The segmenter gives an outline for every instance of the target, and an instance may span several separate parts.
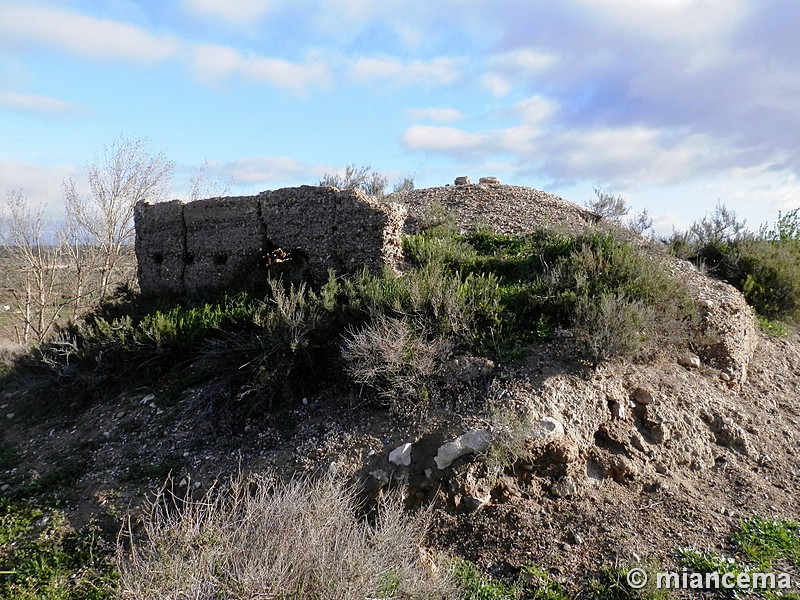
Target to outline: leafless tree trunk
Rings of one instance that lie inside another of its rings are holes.
[[[72,179],[65,181],[63,187],[66,200],[67,220],[74,229],[73,234],[81,244],[96,249],[98,277],[97,300],[107,297],[114,285],[119,282],[125,259],[131,256],[130,247],[134,240],[133,214],[136,203],[141,200],[158,201],[165,199],[169,192],[174,163],[166,160],[162,153],[153,154],[146,139],[129,139],[121,136],[105,147],[102,156],[89,166],[89,195],[81,195]]]
[[[4,208],[0,236],[8,262],[4,275],[21,318],[21,323],[17,327],[18,342],[25,344],[44,341],[60,317],[64,305],[60,293],[62,285],[59,274],[63,273],[62,248],[57,235],[47,227],[43,206],[32,207],[20,191],[9,192]]]

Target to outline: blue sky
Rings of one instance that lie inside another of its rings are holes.
[[[442,185],[461,175],[498,175],[505,183],[532,186],[583,205],[597,185],[627,198],[636,210],[648,208],[660,231],[682,228],[723,202],[754,227],[800,205],[800,41],[800,2],[794,0],[430,0],[173,0],[0,0],[0,193],[21,187],[28,198],[45,202],[56,212],[62,201],[60,187],[65,176],[82,182],[87,164],[117,136],[144,137],[176,163],[175,196],[185,193],[189,174],[207,161],[210,175],[233,180],[232,194],[317,182],[323,173],[341,170],[348,164],[369,164],[394,180],[413,173],[418,187]]]

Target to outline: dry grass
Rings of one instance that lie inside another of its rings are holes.
[[[423,334],[417,331],[407,319],[389,317],[379,312],[372,322],[359,331],[352,332],[343,340],[342,355],[346,370],[356,384],[370,389],[381,399],[392,405],[399,401],[424,399],[427,381],[435,372],[445,349],[441,342],[427,340]]]
[[[397,499],[384,501],[372,526],[358,517],[352,489],[332,479],[298,479],[285,484],[266,476],[252,475],[235,477],[226,490],[213,489],[198,501],[179,499],[164,489],[154,500],[143,521],[141,535],[132,535],[129,527],[127,542],[118,544],[121,597],[140,600],[161,599],[313,599],[362,600],[370,598],[435,599],[457,598],[448,569],[440,569],[420,550],[427,525],[425,516],[408,516]]]

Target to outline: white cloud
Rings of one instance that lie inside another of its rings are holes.
[[[17,93],[0,93],[0,106],[10,109],[34,113],[57,114],[65,114],[77,112],[82,109],[80,106],[45,96],[31,94]]]
[[[262,156],[258,157],[248,157],[224,164],[215,169],[216,172],[231,176],[236,184],[267,184],[277,182],[298,181],[303,179],[307,180],[307,176],[313,173],[313,168],[292,158],[284,156],[275,157]]]
[[[180,43],[171,36],[154,35],[138,27],[103,18],[91,17],[63,9],[23,4],[0,4],[0,45],[11,43],[15,46],[24,45],[44,44],[69,52],[104,59],[121,59],[137,62],[157,62],[173,57],[180,50]]]
[[[403,137],[404,142],[411,150],[420,150],[462,155],[472,153],[479,149],[490,139],[490,135],[471,133],[453,127],[443,126],[432,126],[414,125],[407,129]]]
[[[490,69],[519,74],[530,75],[538,75],[546,72],[556,64],[557,60],[554,55],[537,51],[531,48],[524,48],[513,51],[494,55],[489,58],[488,65]]]
[[[482,85],[490,91],[495,96],[500,97],[507,96],[513,88],[512,82],[504,76],[496,73],[488,73],[482,76],[481,81]]]
[[[536,95],[524,100],[517,102],[514,107],[516,113],[522,120],[525,124],[536,126],[544,125],[554,117],[558,110],[558,106],[556,102],[541,95]]]
[[[487,71],[481,76],[481,84],[494,95],[500,97],[508,95],[514,87],[514,82],[537,77],[546,73],[558,62],[554,55],[541,52],[528,48],[523,48],[514,51],[493,55],[487,58]]]
[[[48,217],[54,220],[62,220],[64,204],[61,186],[65,178],[77,176],[78,168],[66,166],[47,167],[17,160],[0,160],[0,192],[3,196],[0,201],[4,201],[6,194],[13,190],[20,190],[23,196],[33,204],[43,204],[46,208]]]
[[[440,123],[446,123],[458,121],[463,119],[461,112],[454,108],[442,108],[433,107],[429,108],[412,108],[407,110],[408,117],[412,120],[423,120],[432,121]]]
[[[262,18],[273,8],[274,0],[183,0],[182,4],[186,10],[208,17],[215,18],[238,24],[247,24]]]
[[[645,3],[635,0],[580,0],[587,10],[595,12],[607,22],[638,31],[651,38],[655,37],[673,42],[688,42],[696,44],[707,42],[709,38],[717,38],[738,24],[747,13],[749,9],[747,0],[706,0],[699,2],[692,0],[651,0]]]
[[[214,83],[232,77],[240,77],[248,81],[259,83],[265,83],[303,95],[311,87],[326,85],[331,81],[328,68],[322,61],[314,59],[304,63],[294,63],[285,60],[254,55],[243,55],[231,48],[223,46],[201,45],[194,48],[194,66],[196,74],[203,80]]]
[[[355,80],[366,83],[381,83],[388,80],[392,85],[401,86],[419,85],[432,87],[449,85],[461,78],[463,69],[461,59],[449,57],[441,57],[428,61],[417,60],[404,62],[394,58],[359,58],[352,67],[351,74]]]

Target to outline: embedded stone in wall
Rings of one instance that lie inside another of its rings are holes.
[[[141,202],[136,205],[134,213],[136,236],[136,243],[135,247],[138,267],[138,275],[141,291],[146,294],[184,294],[184,273],[185,231],[183,217],[184,204],[180,201],[176,200],[167,203],[151,204]]]
[[[265,237],[258,201],[254,196],[203,199],[186,204],[184,208],[184,219],[186,230],[186,260],[184,282],[187,293],[195,293],[205,289],[221,287],[258,263],[264,251]]]

